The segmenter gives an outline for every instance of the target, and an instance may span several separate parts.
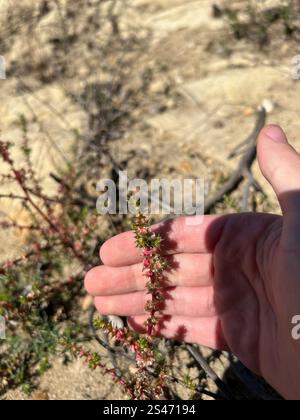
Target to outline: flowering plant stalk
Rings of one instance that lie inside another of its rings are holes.
[[[160,253],[162,243],[162,239],[158,234],[154,233],[150,225],[150,220],[140,212],[139,205],[139,201],[135,201],[135,205],[137,213],[132,224],[132,228],[134,232],[136,247],[141,250],[141,254],[143,258],[142,265],[142,269],[147,280],[146,287],[149,295],[149,299],[146,304],[145,309],[149,316],[145,322],[146,334],[136,339],[136,334],[127,328],[119,329],[102,320],[95,321],[95,326],[102,329],[106,333],[113,337],[128,349],[133,351],[137,367],[136,375],[136,380],[133,391],[131,394],[135,399],[159,399],[164,398],[164,390],[166,377],[166,373],[157,358],[158,353],[153,338],[156,332],[159,324],[160,314],[164,300],[163,287],[163,276],[164,272],[168,267],[168,262]],[[153,371],[157,373],[156,378],[152,376]]]
[[[147,301],[145,309],[149,314],[149,316],[145,324],[148,336],[152,336],[159,322],[159,312],[163,305],[164,297],[162,290],[163,286],[163,276],[164,272],[168,267],[168,261],[160,255],[160,251],[162,242],[162,238],[158,235],[154,233],[149,225],[149,219],[143,214],[140,213],[136,216],[132,227],[135,233],[136,247],[142,250],[143,264],[143,270],[148,281],[146,287],[151,298]]]
[[[129,382],[124,378],[119,376],[114,368],[109,368],[103,363],[100,355],[96,352],[92,352],[85,349],[81,346],[70,341],[65,338],[61,340],[61,344],[67,349],[76,357],[82,358],[89,368],[93,370],[100,368],[104,374],[109,375],[115,383],[121,385],[126,393],[130,398],[134,398],[133,390]]]

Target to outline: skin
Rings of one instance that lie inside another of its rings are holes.
[[[183,217],[157,225],[153,229],[165,238],[162,253],[170,259],[171,268],[166,275],[165,289],[166,299],[163,309],[164,318],[159,327],[158,334],[165,337],[231,351],[252,371],[262,376],[286,399],[300,399],[300,342],[292,338],[292,318],[300,313],[300,216],[300,156],[289,144],[282,130],[275,125],[263,128],[258,141],[258,158],[261,170],[272,186],[281,205],[283,216],[264,214],[237,214],[221,216],[205,216],[203,220],[194,219],[193,226]],[[111,239],[102,246],[100,254],[103,265],[93,269],[86,275],[85,286],[88,292],[95,297],[95,305],[102,314],[128,316],[130,325],[138,331],[143,331],[143,323],[147,317],[144,308],[147,297],[145,289],[146,278],[142,275],[141,256],[135,246],[132,232],[126,232]]]

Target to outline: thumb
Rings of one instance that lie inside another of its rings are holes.
[[[280,127],[274,125],[270,125],[262,129],[259,136],[258,143],[258,160],[262,172],[273,188],[279,200],[283,213],[293,212],[300,212],[300,156],[292,146],[288,142],[286,135]]]

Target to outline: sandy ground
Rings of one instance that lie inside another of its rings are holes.
[[[269,122],[280,124],[285,128],[294,146],[300,150],[300,134],[299,107],[300,83],[291,77],[291,60],[299,50],[297,43],[287,43],[280,39],[274,40],[268,49],[262,50],[244,40],[230,45],[230,55],[223,42],[223,35],[226,30],[224,20],[212,18],[212,1],[166,0],[133,0],[123,16],[124,28],[128,20],[150,34],[146,49],[141,53],[138,62],[131,68],[132,78],[137,80],[142,71],[151,69],[152,75],[142,108],[135,111],[135,123],[131,130],[120,136],[110,147],[118,163],[139,151],[128,165],[128,170],[134,173],[138,165],[140,169],[147,167],[151,175],[204,176],[209,179],[217,172],[229,174],[238,162],[227,159],[228,153],[250,133],[254,124],[256,109],[266,100],[272,104],[272,110],[268,116]],[[60,78],[50,83],[37,82],[34,72],[21,79],[31,88],[24,92],[18,75],[0,81],[0,113],[2,138],[19,142],[22,136],[17,120],[20,114],[26,115],[31,133],[36,166],[44,181],[45,188],[50,190],[56,186],[47,177],[51,171],[57,172],[64,164],[62,156],[71,156],[74,129],[82,133],[87,125],[87,118],[81,107],[72,101],[66,91],[67,86],[71,91],[87,80],[97,79],[96,75],[86,74],[85,64],[78,65],[78,53],[74,58],[74,66],[79,65],[77,79]],[[43,378],[35,399],[122,399],[120,390],[96,372],[91,373],[78,362],[65,366],[58,360],[54,360],[52,367]],[[38,66],[51,58],[52,51],[48,42],[51,36],[51,24],[57,17],[53,12],[40,19],[39,33],[47,48],[37,50],[33,58]],[[26,55],[34,41],[26,42],[14,37],[12,45],[6,55],[8,71],[13,68],[20,55]],[[2,259],[17,254],[22,246],[21,238],[12,234],[10,239],[5,233],[5,241],[0,239],[0,254]],[[268,195],[268,200],[273,211],[280,212],[273,193],[255,165],[255,174]],[[1,211],[19,219],[23,217],[19,208],[2,201]],[[6,399],[25,398],[20,390],[9,392]],[[221,375],[225,368],[221,366],[219,370]],[[54,142],[60,151],[52,147]]]

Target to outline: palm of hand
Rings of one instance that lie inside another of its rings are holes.
[[[291,332],[292,326],[291,322],[292,318],[297,312],[297,301],[293,306],[293,294],[300,294],[300,284],[295,288],[300,267],[299,255],[290,249],[290,240],[283,235],[283,218],[269,215],[253,215],[228,215],[222,229],[222,234],[214,249],[214,280],[215,302],[221,329],[221,333],[230,351],[237,355],[251,370],[263,376],[275,387],[284,394],[285,390],[291,381],[297,383],[300,373],[299,353],[296,348],[297,343],[292,339]],[[300,302],[298,312],[300,313]]]

